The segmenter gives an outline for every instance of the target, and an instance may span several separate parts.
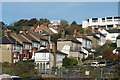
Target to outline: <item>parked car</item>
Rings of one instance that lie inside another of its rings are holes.
[[[12,76],[8,74],[3,74],[1,75],[0,76],[0,80],[2,79],[3,80],[23,80],[18,76]]]
[[[93,62],[92,61],[91,66],[96,67],[98,67],[98,65],[99,67],[98,62]]]
[[[120,63],[116,62],[109,62],[111,63],[107,63],[106,66],[109,67],[114,66]]]
[[[90,66],[92,64],[90,63],[83,63],[83,66]]]
[[[14,80],[23,80],[18,76],[11,76],[11,79]]]
[[[45,79],[37,78],[28,78],[24,79],[21,80],[43,80]]]

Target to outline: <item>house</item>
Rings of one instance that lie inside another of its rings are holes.
[[[27,60],[32,58],[32,42],[31,44],[30,40],[26,39],[20,34],[12,33],[11,36],[12,37],[17,41],[23,45],[22,58],[23,60]]]
[[[66,35],[66,37],[58,39],[57,44],[57,49],[67,54],[69,55],[67,56],[70,56],[74,57],[79,60],[81,59],[81,56],[80,55],[84,53],[80,53],[81,49],[81,47],[82,43],[77,40],[76,38],[71,35]]]
[[[39,49],[48,48],[49,46],[49,40],[50,36],[49,35],[45,36],[47,35],[42,35],[39,33],[29,31],[28,34],[34,38],[40,43],[40,48],[39,46],[38,51]]]
[[[32,32],[34,31],[30,31],[26,34],[28,34],[32,37],[37,40],[38,44],[35,45],[38,45],[38,49],[37,50],[46,49],[44,48],[49,48],[49,37],[51,36],[41,35],[40,33]],[[32,59],[34,59],[35,54],[33,54],[37,51],[36,50],[36,49],[32,50]]]
[[[46,49],[39,50],[36,52],[35,53],[35,62],[37,66],[38,69],[45,71],[47,69],[51,69],[53,67],[54,63],[54,58],[53,60],[54,53],[53,53],[51,48],[50,51],[47,47]],[[60,67],[58,68],[62,67],[62,59],[66,56],[68,55],[58,50],[56,52],[56,67]]]
[[[117,38],[117,47],[120,47],[120,34]]]
[[[87,36],[83,35],[82,35],[78,34],[80,35],[76,35],[76,39],[82,43],[82,47],[85,47],[91,49],[92,47],[92,42]]]
[[[43,25],[41,25],[37,27],[34,31],[35,32],[37,32],[43,35],[54,34],[54,32],[50,30],[47,26]]]
[[[5,23],[4,22],[0,22],[0,28],[3,29],[1,28],[5,27]]]
[[[97,37],[99,37],[99,44],[100,46],[104,45],[106,41],[105,38],[106,36],[99,31],[97,30],[94,31],[94,32]]]
[[[62,21],[58,20],[51,20],[50,23],[54,26],[60,25],[60,22]]]
[[[23,45],[17,41],[12,37],[8,35],[6,35],[1,38],[0,39],[0,52],[1,50],[0,55],[1,56],[0,59],[1,57],[0,62],[4,62],[15,63],[21,60],[22,56],[22,49]]]
[[[32,50],[34,48],[38,50],[40,47],[40,42],[30,35],[31,34],[25,33],[20,33],[21,36],[28,40],[32,43]]]
[[[97,28],[102,29],[106,29],[119,28],[120,26],[120,16],[115,16],[117,17],[110,17],[98,18],[94,18],[86,19],[86,20],[82,22],[82,27],[85,28],[92,27],[93,29]]]
[[[98,30],[107,37],[105,37],[106,40],[110,40],[114,43],[116,43],[116,38],[120,33],[120,29],[112,29],[108,30],[102,29],[104,30]]]
[[[117,48],[113,50],[113,53],[118,53],[116,54],[120,53],[120,35],[118,36],[116,42],[117,40]]]
[[[99,37],[94,34],[96,33],[90,33],[86,35],[88,36],[87,37],[92,40],[92,47],[93,49],[99,47],[100,45],[99,46],[100,38]]]

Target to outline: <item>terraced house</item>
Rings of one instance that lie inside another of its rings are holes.
[[[23,45],[17,41],[12,37],[8,35],[4,35],[0,40],[0,52],[1,50],[0,57],[1,55],[0,59],[1,57],[0,62],[4,62],[15,63],[19,61],[20,59],[21,61],[22,55],[22,51]]]

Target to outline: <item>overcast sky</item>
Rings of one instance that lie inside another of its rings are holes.
[[[75,21],[80,24],[84,20],[87,18],[98,17],[116,16],[118,15],[118,2],[2,2],[2,21],[3,21],[7,24],[9,24],[13,22],[17,21],[21,19],[28,19],[35,18],[39,19],[42,18],[46,18],[50,20],[59,20],[64,19],[68,21],[70,24],[73,21]]]

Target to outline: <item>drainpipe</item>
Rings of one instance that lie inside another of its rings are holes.
[[[56,68],[56,57],[57,47],[57,43],[54,43],[53,41],[52,46],[53,58],[53,67]]]

